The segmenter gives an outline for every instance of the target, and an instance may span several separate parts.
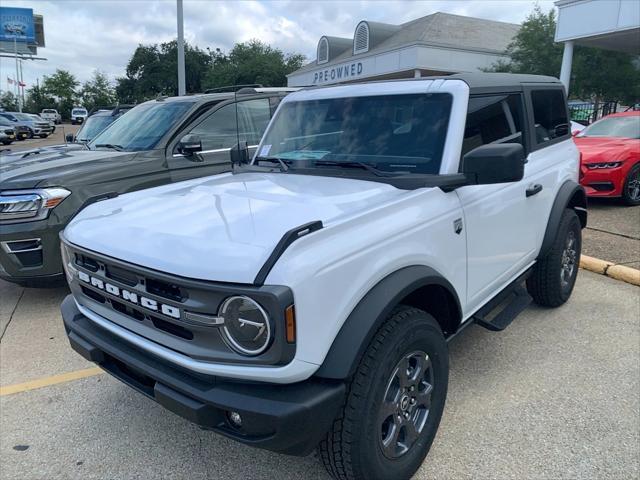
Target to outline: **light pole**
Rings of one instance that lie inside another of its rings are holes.
[[[184,39],[183,14],[183,0],[177,0],[177,46],[178,62],[177,60],[178,68],[178,95],[182,96],[186,94],[185,69]]]

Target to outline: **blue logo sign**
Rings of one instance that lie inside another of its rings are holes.
[[[35,39],[33,13],[33,9],[6,7],[0,7],[0,41],[14,41],[34,43]]]

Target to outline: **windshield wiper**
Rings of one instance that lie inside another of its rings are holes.
[[[313,163],[314,166],[326,166],[344,168],[358,168],[366,170],[372,173],[377,176],[395,176],[394,172],[388,172],[382,171],[369,164],[363,162],[351,161],[337,161],[323,160],[319,160]]]
[[[278,157],[257,156],[254,161],[254,163],[259,164],[261,161],[273,163],[278,163],[281,171],[284,172],[288,171],[289,167],[288,165],[292,161],[286,161]]]
[[[103,147],[112,149],[118,151],[123,151],[124,149],[124,147],[120,145],[114,144],[107,143],[103,144],[96,144],[95,147],[98,148]]]

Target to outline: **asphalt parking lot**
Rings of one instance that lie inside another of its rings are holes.
[[[640,447],[640,288],[581,270],[573,297],[567,305],[552,311],[531,306],[503,333],[491,333],[473,325],[450,344],[452,370],[447,405],[435,445],[415,478],[426,479],[496,478],[545,479],[573,478],[606,479],[638,478]],[[172,414],[107,375],[99,373],[69,348],[57,307],[67,291],[22,289],[4,282],[0,284],[0,385],[5,388],[0,399],[0,476],[4,479],[133,479],[142,478],[299,479],[326,479],[325,471],[315,457],[298,458],[282,456],[246,447],[199,428]],[[6,386],[39,380],[39,388],[7,394]]]
[[[11,144],[7,146],[2,146],[2,150],[9,150],[13,152],[18,151],[22,151],[52,145],[57,145],[65,143],[65,135],[69,133],[75,134],[80,127],[80,125],[63,124],[57,125],[54,133],[50,135],[45,139],[38,138],[28,139],[20,141],[15,141]]]

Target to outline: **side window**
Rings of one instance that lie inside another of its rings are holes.
[[[531,95],[535,128],[535,135],[537,144],[541,144],[558,138],[568,136],[570,132],[569,123],[563,91],[559,89],[546,89],[544,90],[532,90]]]
[[[241,102],[228,104],[213,112],[189,132],[200,136],[203,151],[231,148],[239,141],[247,141],[249,145],[257,145],[270,119],[269,99],[257,99]],[[238,118],[236,122],[236,109]]]
[[[497,95],[471,97],[469,101],[467,116],[462,149],[462,155],[482,145],[494,143],[521,143],[525,147],[525,141],[523,133],[523,119],[522,96],[517,94]]]

